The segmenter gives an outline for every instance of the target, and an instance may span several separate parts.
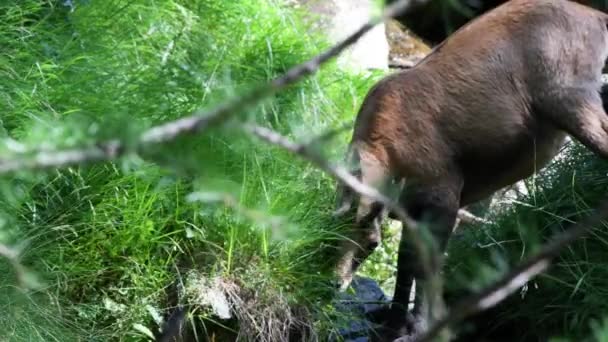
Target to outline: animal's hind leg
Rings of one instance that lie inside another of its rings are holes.
[[[564,88],[559,92],[551,93],[539,100],[538,106],[543,116],[548,119],[556,126],[568,133],[596,154],[604,158],[608,158],[608,115],[603,107],[608,107],[608,103],[602,103],[602,97],[608,97],[605,93],[607,91],[602,88],[602,94],[595,90],[591,90],[583,88]]]
[[[349,285],[352,280],[353,275],[358,268],[381,242],[381,225],[385,215],[384,208],[382,204],[366,196],[360,196],[358,203],[354,228],[350,238],[343,241],[340,247],[340,258],[337,271],[340,278],[340,289],[345,290]],[[367,185],[378,189],[379,191],[384,192],[390,178],[388,169],[371,154],[359,152],[361,182]]]

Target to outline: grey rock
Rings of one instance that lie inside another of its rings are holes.
[[[348,291],[341,293],[335,304],[335,308],[340,312],[354,318],[346,325],[338,329],[339,336],[346,342],[370,342],[368,336],[371,329],[377,328],[377,326],[367,320],[365,315],[387,304],[391,300],[384,293],[375,280],[363,277],[356,276],[351,285],[352,292]],[[336,335],[329,340],[333,342],[338,340]]]

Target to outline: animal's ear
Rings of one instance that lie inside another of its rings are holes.
[[[340,217],[344,215],[350,211],[352,207],[354,200],[354,192],[349,188],[343,184],[339,184],[337,188],[337,193],[335,209],[333,213],[333,217]]]

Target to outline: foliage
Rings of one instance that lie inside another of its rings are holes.
[[[534,254],[547,239],[568,228],[568,224],[586,217],[603,199],[608,188],[606,177],[608,163],[590,152],[578,143],[571,143],[563,158],[557,160],[533,179],[527,181],[529,193],[518,198],[504,214],[494,217],[494,224],[469,228],[451,242],[449,250],[449,264],[445,273],[454,281],[449,285],[451,297],[456,298],[480,288],[510,267]],[[606,252],[607,230],[604,224],[592,228],[590,234],[562,252],[553,267],[546,273],[528,283],[514,295],[489,313],[481,314],[478,320],[484,324],[487,331],[494,331],[497,336],[507,334],[514,340],[545,340],[551,337],[565,336],[572,340],[590,338],[592,322],[603,319],[607,311],[605,285],[608,276],[606,264]]]
[[[325,314],[323,302],[332,287],[324,286],[328,259],[320,258],[340,229],[328,219],[334,182],[297,158],[257,142],[230,124],[203,136],[187,137],[150,153],[145,161],[131,156],[118,162],[46,172],[21,172],[0,177],[0,205],[1,242],[22,246],[21,263],[28,267],[32,288],[25,290],[14,289],[15,276],[6,262],[0,282],[15,295],[3,297],[2,338],[12,340],[68,340],[72,337],[87,340],[140,340],[158,328],[158,317],[167,304],[168,286],[193,267],[206,276],[233,279],[245,289],[272,288],[270,295],[311,308],[310,320]],[[0,6],[2,50],[0,65],[2,158],[33,150],[84,146],[115,137],[129,141],[146,127],[203,109],[272,77],[319,52],[327,43],[321,38],[308,34],[297,13],[280,2],[260,0],[217,1],[208,0],[186,1],[42,1],[6,1]],[[346,74],[330,63],[321,73],[241,114],[241,118],[261,122],[301,140],[341,124],[353,117],[362,96],[377,76]],[[326,145],[328,155],[335,155],[343,149],[345,135],[339,143]]]
[[[0,176],[0,243],[20,250],[19,260],[0,259],[0,283],[6,296],[0,297],[0,338],[13,341],[116,340],[145,340],[158,331],[163,313],[179,303],[197,307],[206,287],[222,286],[232,301],[240,303],[240,326],[233,321],[217,322],[210,311],[196,307],[190,320],[197,333],[215,333],[213,326],[224,325],[224,331],[236,330],[245,339],[261,334],[272,340],[292,333],[291,328],[323,341],[341,319],[329,303],[333,291],[328,280],[333,243],[346,227],[331,219],[334,181],[292,155],[252,139],[234,123],[250,119],[302,141],[351,121],[364,95],[381,74],[357,75],[327,64],[318,74],[241,113],[228,124],[199,136],[189,136],[147,152],[142,158],[130,155],[116,162],[48,171],[21,171]],[[317,53],[329,44],[322,38],[310,34],[297,11],[278,0],[175,0],[101,1],[8,0],[0,4],[0,110],[0,160],[30,152],[91,145],[115,137],[131,143],[146,127],[202,110],[264,82]],[[476,290],[535,251],[550,236],[566,228],[566,223],[584,217],[606,194],[608,164],[575,144],[563,158],[528,182],[530,194],[518,199],[504,214],[492,213],[495,224],[467,228],[452,239],[446,271],[448,295],[453,299]],[[604,340],[606,331],[606,228],[597,226],[591,235],[564,251],[553,268],[493,310],[481,315],[487,331],[508,332],[514,340],[559,338]],[[386,290],[392,287],[399,231],[392,228],[380,249],[360,271],[381,281]],[[330,158],[341,158],[347,136],[340,135],[318,147]],[[188,281],[187,296],[172,300],[176,284]]]

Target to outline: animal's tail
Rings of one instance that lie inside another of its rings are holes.
[[[348,212],[352,207],[352,205],[355,200],[355,192],[349,187],[340,182],[338,182],[336,189],[336,199],[334,216],[340,216]],[[345,160],[346,166],[350,173],[359,179],[361,178],[360,157],[359,152],[355,144],[351,141],[348,146],[347,152]]]

